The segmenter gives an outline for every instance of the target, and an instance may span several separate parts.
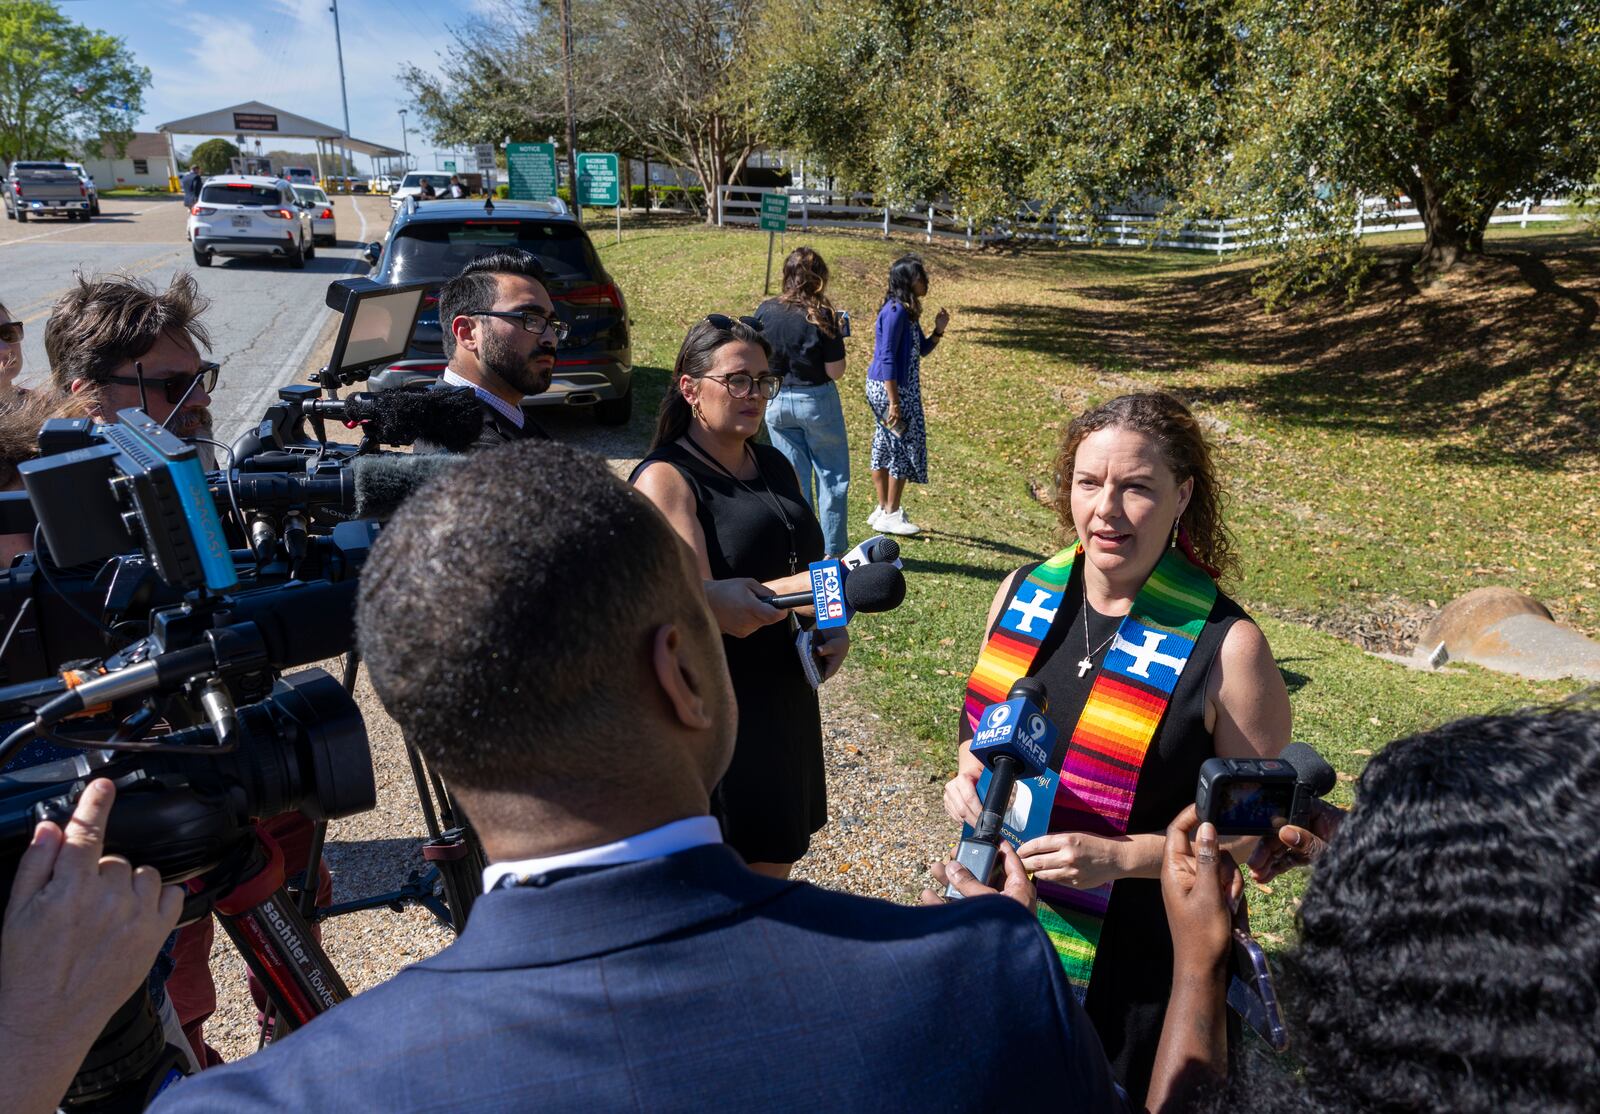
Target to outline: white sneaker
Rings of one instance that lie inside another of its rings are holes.
[[[902,536],[911,536],[920,533],[921,527],[906,518],[903,508],[899,508],[893,512],[884,512],[874,527],[884,533]]]
[[[881,506],[877,506],[870,514],[867,521],[869,529],[878,530],[880,525],[880,521],[884,514],[884,510]]]

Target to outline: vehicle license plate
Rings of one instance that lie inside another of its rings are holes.
[[[251,217],[247,214],[237,214],[232,217],[232,225],[237,228],[248,228],[251,224]]]

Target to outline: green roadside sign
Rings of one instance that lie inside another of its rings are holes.
[[[442,164],[443,170],[447,172],[454,172],[456,169],[456,162],[452,160],[444,160]]]
[[[614,153],[578,153],[577,158],[578,194],[578,204],[600,207],[620,206],[620,181],[618,155]]]
[[[771,232],[785,232],[787,228],[790,200],[788,194],[768,192],[761,195],[759,229]]]
[[[554,145],[549,143],[510,143],[506,147],[510,197],[515,199],[543,200],[557,196],[557,177]]]

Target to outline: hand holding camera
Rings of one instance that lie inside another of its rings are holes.
[[[158,871],[147,865],[136,869],[122,857],[104,855],[105,836],[116,792],[112,781],[98,778],[86,787],[64,828],[41,821],[19,862],[5,914],[0,960],[0,1043],[11,1062],[29,1065],[13,1079],[40,1101],[32,1104],[11,1092],[12,1109],[53,1110],[106,1021],[141,985],[162,943],[179,919],[183,904],[183,888],[163,885]]]

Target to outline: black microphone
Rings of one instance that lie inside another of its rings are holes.
[[[1336,771],[1314,748],[1304,742],[1291,742],[1278,757],[1294,769],[1297,781],[1317,797],[1323,797],[1334,788],[1337,781]]]
[[[841,562],[847,569],[854,570],[866,564],[879,562],[892,563],[898,560],[901,552],[899,543],[895,538],[882,535],[875,535],[860,543],[841,558]]]
[[[854,612],[875,613],[886,612],[897,607],[904,601],[906,584],[902,571],[891,564],[871,563],[850,571],[843,581],[843,592],[849,608]],[[815,603],[813,592],[807,591],[773,596],[764,601],[774,607],[784,609],[811,606]]]
[[[1035,677],[1020,677],[1011,687],[1005,700],[985,708],[969,746],[970,754],[982,761],[991,773],[979,818],[973,826],[973,834],[960,839],[955,860],[974,874],[979,881],[988,884],[995,870],[1003,826],[1018,781],[1044,774],[1053,762],[1057,730],[1048,717],[1048,698],[1044,683]],[[946,897],[958,898],[962,896],[952,883],[946,889]],[[1032,813],[1031,795],[1022,810]]]
[[[449,452],[464,452],[474,444],[483,428],[482,410],[476,392],[468,387],[436,387],[429,389],[397,389],[375,392],[357,392],[340,399],[316,399],[306,404],[304,413],[361,424],[367,437],[387,445],[409,445],[421,440],[440,447]]]
[[[454,469],[465,459],[462,455],[385,453],[358,457],[352,466],[354,495],[354,512],[357,518],[384,520],[391,517],[408,496],[435,478]]]

